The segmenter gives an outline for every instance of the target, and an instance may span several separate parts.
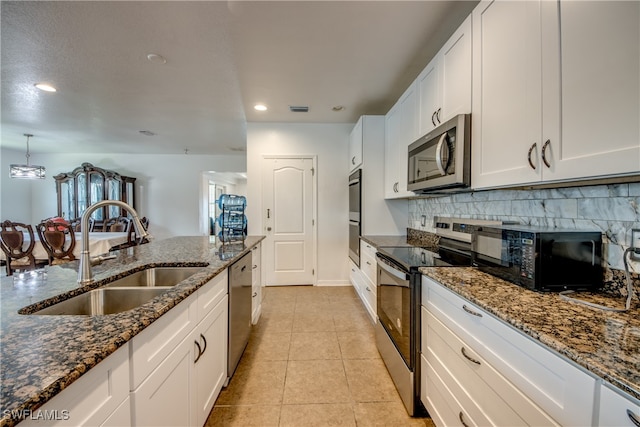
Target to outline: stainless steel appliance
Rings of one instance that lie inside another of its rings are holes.
[[[541,291],[558,291],[583,289],[590,290],[603,286],[602,247],[602,233],[597,231],[563,230],[526,226],[486,226],[478,228],[473,232],[472,247],[472,261],[479,269],[529,289]]]
[[[362,170],[358,169],[349,176],[349,256],[354,263],[359,267],[360,265],[360,242],[359,242],[361,231],[361,180]]]
[[[230,266],[229,269],[229,309],[228,358],[227,381],[232,377],[248,342],[251,329],[252,299],[252,264],[251,251]]]
[[[446,266],[471,266],[471,234],[474,228],[482,224],[497,224],[497,221],[489,221],[435,217],[434,222],[436,233],[441,236],[438,249],[412,246],[379,247],[377,254],[377,312],[379,320],[375,327],[377,347],[409,414],[413,416],[426,412],[420,400],[420,366],[419,359],[421,330],[420,325],[420,317],[421,273],[417,270],[421,267]]]
[[[436,191],[449,191],[470,186],[470,161],[471,157],[470,132],[470,114],[457,115],[409,145],[408,164],[408,181],[407,186],[408,190],[418,193],[424,193]]]

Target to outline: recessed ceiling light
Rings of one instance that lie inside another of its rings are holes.
[[[151,62],[158,64],[166,64],[167,62],[166,58],[165,58],[161,55],[154,53],[149,53],[151,54],[147,54],[147,59]]]
[[[44,83],[38,83],[34,85],[37,88],[44,91],[51,92],[56,92],[56,88],[48,84]]]
[[[341,111],[345,110],[345,107],[341,105],[337,105],[333,107],[332,106],[332,111],[338,112]]]
[[[265,111],[267,110],[267,106],[263,104],[256,104],[254,107],[255,110],[260,111]]]

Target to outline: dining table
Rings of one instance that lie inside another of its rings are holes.
[[[107,253],[111,247],[127,242],[128,236],[128,232],[89,232],[89,252],[91,256],[95,256]],[[48,255],[37,234],[35,236],[35,244],[32,252],[36,260],[48,260]],[[74,234],[76,243],[73,252],[74,256],[79,259],[82,249],[82,232],[75,232]],[[4,252],[0,251],[0,260],[6,260]],[[28,235],[25,239],[29,239]]]

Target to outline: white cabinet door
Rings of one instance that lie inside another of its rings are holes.
[[[541,19],[540,4],[535,1],[487,1],[480,3],[472,12],[473,50],[472,179],[472,187],[479,188],[540,181],[542,166],[538,158],[542,145],[541,136],[542,132]]]
[[[415,80],[385,117],[385,163],[384,167],[385,173],[385,198],[389,199],[396,198],[404,198],[416,195],[407,190],[408,156],[408,147],[418,136],[418,114],[416,84]]]
[[[130,425],[130,419],[123,416],[121,405],[127,399],[129,391],[129,346],[126,344],[97,365],[38,409],[32,411],[31,416],[20,423],[20,426],[90,426],[113,425],[109,420],[113,417],[122,421],[121,426]]]
[[[363,159],[363,120],[361,116],[360,118],[354,127],[350,135],[349,146],[349,168],[350,172],[353,171],[362,165]]]
[[[598,426],[607,427],[620,427],[627,426],[632,427],[637,426],[640,422],[640,402],[628,395],[624,395],[611,389],[609,385],[603,383],[600,387],[600,398]]]
[[[192,335],[192,340],[196,343],[195,348],[196,353],[195,360],[194,381],[196,389],[195,395],[196,399],[196,413],[195,417],[197,426],[203,426],[209,415],[227,377],[227,342],[228,320],[228,296],[225,296],[197,327]]]
[[[640,1],[561,1],[559,5],[561,22],[554,34],[559,34],[560,40],[550,40],[555,45],[560,45],[560,51],[555,54],[560,59],[559,66],[549,72],[556,72],[545,81],[545,98],[555,102],[550,105],[545,100],[543,125],[545,131],[544,140],[549,142],[544,154],[551,167],[543,166],[543,180],[548,181],[640,172],[640,36]],[[559,73],[561,79],[558,86],[552,78],[557,79]]]
[[[193,396],[192,373],[195,351],[193,342],[188,338],[181,342],[143,382],[132,394],[132,418],[134,426],[188,426],[195,425],[195,400]]]
[[[472,21],[470,15],[449,39],[434,58],[425,68],[417,78],[418,94],[418,108],[419,136],[424,135],[457,114],[471,113],[472,51],[471,31]]]
[[[442,48],[439,54],[439,90],[441,99],[439,108],[441,108],[440,114],[436,114],[439,124],[444,122],[458,114],[466,114],[471,112],[472,80],[472,19],[470,15],[461,25]]]
[[[436,56],[425,68],[417,78],[418,104],[419,135],[424,135],[433,129],[439,124],[438,119],[438,115],[441,102],[441,98],[439,81],[438,56]]]

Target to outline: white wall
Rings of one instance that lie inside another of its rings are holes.
[[[353,124],[304,124],[282,123],[249,123],[247,131],[247,211],[249,234],[265,234],[262,223],[262,204],[261,164],[263,155],[317,155],[317,171],[318,193],[317,210],[318,242],[317,285],[349,285],[348,264],[348,140]]]
[[[30,181],[12,180],[8,178],[11,151],[3,149],[0,170],[2,195],[0,219],[26,220],[33,224],[38,223],[43,219],[57,214],[57,203],[54,176],[62,172],[69,172],[85,161],[100,167],[113,170],[123,175],[136,177],[136,207],[140,216],[147,216],[150,221],[150,231],[156,240],[179,235],[201,235],[199,223],[202,171],[243,172],[247,169],[245,156],[173,155],[90,154],[60,154],[32,155],[31,163],[44,165],[47,170],[47,179]]]
[[[32,180],[14,179],[9,178],[10,164],[26,164],[25,151],[18,151],[6,149],[0,149],[0,221],[10,220],[16,222],[23,222],[30,223],[31,215],[31,196]],[[30,159],[30,164],[41,164],[34,160],[38,157],[32,155]]]

